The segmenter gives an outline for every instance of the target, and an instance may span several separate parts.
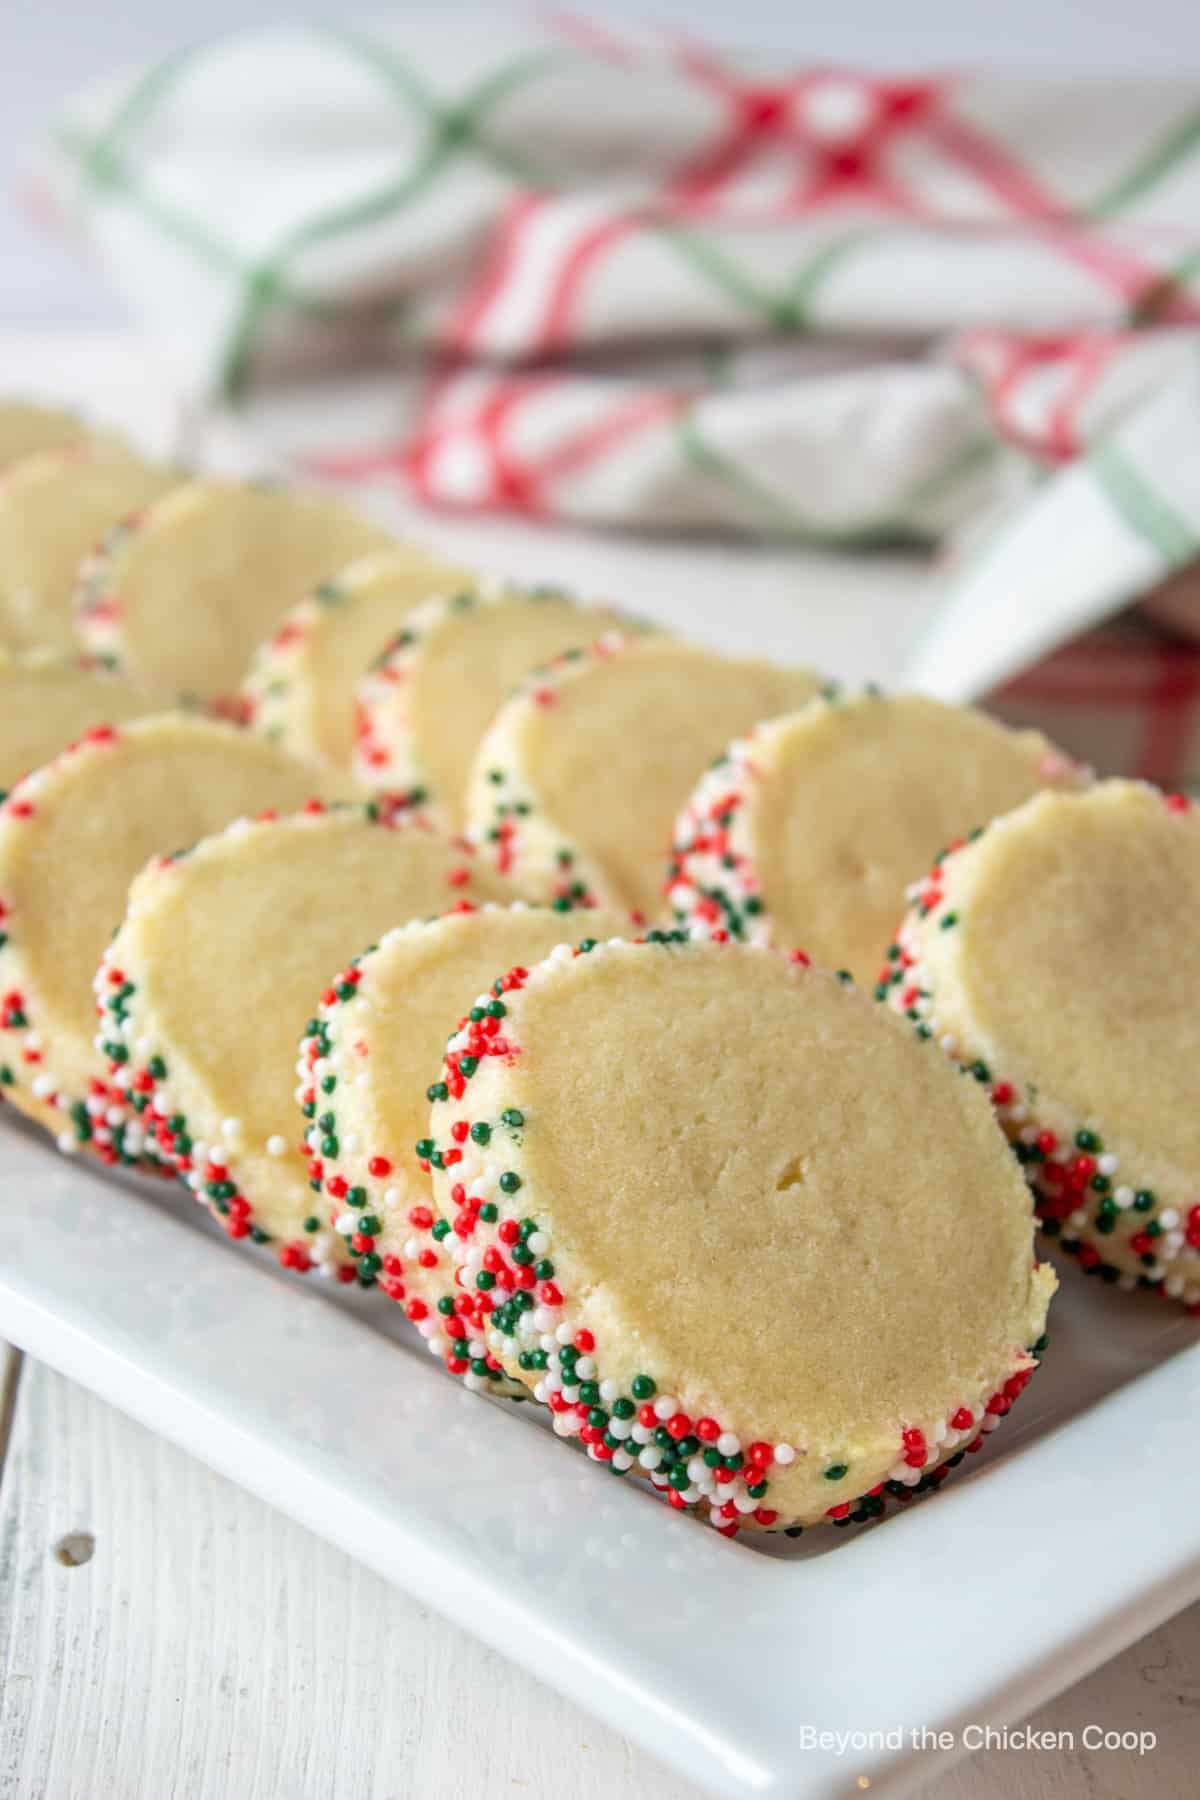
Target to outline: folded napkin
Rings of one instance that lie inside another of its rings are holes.
[[[1188,80],[1041,81],[969,74],[897,78],[731,53],[559,14],[509,20],[490,13],[408,18],[362,30],[299,25],[231,37],[102,84],[66,107],[35,166],[40,197],[90,243],[191,394],[241,408],[270,443],[318,473],[397,481],[423,502],[651,529],[737,532],[848,546],[940,538],[1001,508],[1019,510],[958,573],[944,623],[913,667],[942,692],[980,689],[979,653],[997,612],[1022,615],[989,648],[986,685],[1196,554],[1200,524],[1200,87]]]

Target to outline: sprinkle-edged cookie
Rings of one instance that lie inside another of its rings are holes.
[[[612,634],[532,675],[500,710],[478,749],[467,798],[468,828],[503,872],[509,872],[532,898],[566,894],[654,917],[664,909],[663,889],[675,821],[701,774],[726,745],[758,721],[801,706],[818,688],[818,679],[809,671],[727,658],[665,637]]]
[[[172,854],[241,816],[269,809],[295,810],[315,793],[331,793],[327,774],[222,723],[172,714],[89,728],[73,746],[14,786],[0,809],[0,1090],[5,1098],[55,1133],[63,1150],[87,1143],[108,1161],[137,1161],[143,1145],[139,1126],[126,1130],[126,1110],[112,1084],[107,1054],[97,1046],[93,983],[97,963],[124,914],[129,882],[151,857]]]
[[[101,724],[119,724],[161,709],[162,699],[150,696],[139,685],[91,665],[86,659],[47,652],[32,652],[11,656],[0,650],[0,799],[21,778],[52,759],[90,727]]]
[[[428,1276],[444,1283],[433,1349],[461,1374],[484,1352],[554,1412],[556,1426],[616,1473],[643,1473],[677,1505],[707,1512],[716,1526],[778,1529],[874,1516],[895,1498],[935,1483],[1008,1409],[1036,1364],[1055,1275],[1032,1261],[1032,1202],[982,1091],[855,988],[772,950],[653,932],[645,942],[556,949],[541,965],[515,967],[486,989],[447,1049],[421,1154],[432,1165],[433,1218],[416,1242],[434,1253]]]
[[[366,1274],[376,1275],[387,1294],[410,1307],[410,1315],[427,1336],[437,1329],[430,1306],[422,1300],[421,1227],[431,1224],[429,1175],[414,1147],[428,1128],[431,1073],[474,998],[500,968],[539,962],[559,944],[577,942],[584,933],[604,939],[629,928],[627,920],[610,911],[561,912],[519,904],[512,906],[487,905],[397,927],[330,982],[315,1020],[300,1049],[304,1073],[298,1093],[311,1153],[320,1165],[328,1212]]]
[[[499,707],[531,671],[612,631],[641,629],[612,608],[581,605],[552,588],[513,589],[487,584],[434,598],[410,617],[358,688],[359,714],[354,770],[363,785],[404,793],[415,792],[445,827],[460,830],[466,821],[466,796],[474,756]]]
[[[332,970],[392,925],[469,898],[507,897],[507,886],[462,846],[414,820],[392,825],[373,806],[326,810],[312,805],[300,815],[273,821],[240,820],[181,856],[152,863],[132,884],[126,918],[101,963],[95,989],[113,1084],[136,1110],[150,1144],[212,1210],[231,1237],[273,1242],[285,1267],[331,1269],[342,1244],[327,1227],[295,1112],[296,1042]],[[318,1111],[324,1121],[331,1096],[321,1081]],[[337,1150],[333,1127],[323,1123],[317,1136]],[[359,1262],[360,1279],[370,1281],[371,1270]]]
[[[116,521],[135,513],[178,482],[179,473],[144,463],[118,445],[86,440],[64,447],[42,451],[0,469],[0,644],[12,650],[45,648],[68,652],[79,650],[72,624],[72,597],[81,562]]]
[[[1194,1075],[1200,1048],[1200,818],[1186,800],[1138,783],[1109,780],[1079,794],[1040,794],[940,860],[916,891],[881,978],[889,1001],[974,1075],[990,1097],[1032,1184],[1044,1233],[1076,1254],[1083,1268],[1123,1287],[1152,1286],[1194,1308],[1200,1307],[1200,1120],[1194,1102]]]
[[[415,607],[433,595],[470,586],[474,578],[468,570],[450,565],[415,545],[402,544],[359,558],[321,583],[283,618],[271,637],[258,649],[242,692],[250,724],[263,735],[299,753],[317,755],[349,770],[355,739],[355,687]]]
[[[678,825],[668,892],[677,920],[701,932],[720,930],[751,942],[787,946],[802,942],[816,961],[872,983],[909,887],[945,843],[1019,804],[1044,785],[1083,785],[1087,774],[1036,731],[1013,732],[979,712],[913,695],[887,697],[874,690],[850,697],[834,686],[795,713],[760,725],[735,743],[701,781]]]
[[[358,556],[394,544],[392,536],[330,496],[269,486],[197,480],[176,487],[132,521],[114,527],[82,570],[74,599],[75,627],[88,651],[182,699],[228,703],[243,680],[256,647],[273,632],[283,615],[316,584]]]

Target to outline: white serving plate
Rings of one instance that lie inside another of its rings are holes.
[[[265,1254],[229,1245],[181,1190],[115,1179],[81,1159],[68,1161],[13,1117],[0,1117],[0,1332],[454,1619],[717,1794],[831,1799],[859,1792],[908,1793],[927,1776],[936,1754],[904,1746],[809,1747],[809,1732],[882,1734],[1014,1721],[1200,1595],[1199,1326],[1157,1299],[1112,1293],[1067,1267],[1051,1316],[1051,1352],[1012,1416],[936,1495],[871,1527],[809,1532],[801,1540],[728,1541],[593,1465],[539,1427],[540,1413],[470,1396],[434,1363],[391,1305],[283,1274]],[[849,559],[768,548],[673,545],[489,521],[412,520],[391,503],[383,516],[460,556],[621,600],[714,647],[812,663],[850,680],[896,681],[935,598],[920,565],[899,557]],[[130,345],[0,336],[0,381],[51,398],[93,395],[151,444],[171,440],[172,428]],[[205,460],[239,471],[239,446],[208,443]],[[955,691],[979,690],[968,670]]]
[[[11,1117],[0,1122],[0,1203],[4,1215],[0,1332],[438,1609],[717,1794],[816,1798],[854,1793],[858,1776],[883,1795],[908,1793],[928,1774],[933,1754],[914,1750],[907,1733],[1016,1720],[1200,1595],[1199,1327],[1155,1297],[1112,1293],[1068,1267],[1052,1315],[1048,1360],[983,1454],[958,1469],[941,1492],[867,1528],[811,1531],[798,1541],[733,1542],[669,1510],[638,1484],[616,1480],[538,1427],[536,1411],[471,1396],[435,1364],[389,1303],[280,1273],[265,1255],[227,1245],[193,1201],[163,1186],[117,1180],[80,1159],[68,1160]],[[812,1732],[877,1734],[860,1747],[812,1744]],[[901,1748],[877,1735],[905,1731]]]

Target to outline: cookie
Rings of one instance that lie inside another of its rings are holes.
[[[629,923],[612,911],[563,913],[519,904],[509,907],[490,905],[396,927],[332,981],[300,1053],[306,1073],[299,1091],[311,1151],[321,1161],[328,1206],[338,1229],[392,1298],[406,1303],[415,1322],[430,1336],[435,1330],[414,1223],[431,1220],[429,1176],[413,1148],[428,1128],[430,1075],[473,999],[499,969],[538,962],[560,943],[619,934]],[[332,1156],[322,1149],[331,1138],[339,1148]]]
[[[322,583],[285,616],[271,638],[258,649],[242,691],[250,724],[265,736],[300,753],[318,755],[343,768],[350,769],[355,737],[355,687],[412,610],[432,594],[468,586],[474,578],[467,570],[449,565],[414,545],[399,545],[356,560]]]
[[[929,1034],[989,1092],[1033,1188],[1044,1234],[1077,1255],[1084,1269],[1122,1287],[1154,1287],[1196,1309],[1200,1304],[1200,1129],[1193,1101],[1194,1070],[1200,1050],[1200,816],[1185,800],[1137,783],[1110,780],[1079,794],[1040,794],[937,863],[920,886],[891,951],[884,981],[889,1002]]]
[[[934,1484],[1011,1406],[1039,1356],[1054,1273],[1033,1263],[1031,1199],[982,1091],[853,986],[772,950],[653,932],[645,943],[612,942],[511,970],[488,989],[446,1051],[428,1133],[418,1150],[432,1165],[433,1221],[415,1236],[454,1272],[435,1350],[459,1367],[478,1343],[555,1414],[555,1425],[617,1473],[642,1472],[678,1506],[700,1509],[722,1530],[744,1522],[771,1530],[874,1516],[895,1496]]]
[[[74,653],[78,648],[72,622],[72,597],[80,564],[115,521],[134,513],[178,482],[178,474],[143,462],[117,446],[87,440],[62,448],[46,450],[19,460],[0,471],[0,644],[14,651],[40,647]]]
[[[0,402],[0,470],[24,458],[45,451],[57,449],[95,436],[77,415],[68,411],[50,408],[20,400],[10,399]]]
[[[274,1242],[285,1267],[333,1267],[341,1241],[324,1227],[295,1111],[296,1044],[330,972],[397,922],[441,910],[456,900],[507,896],[507,886],[457,843],[413,821],[389,825],[372,809],[310,810],[279,821],[237,822],[180,858],[152,864],[132,883],[128,912],[100,967],[96,988],[115,1086],[140,1111],[142,1126],[162,1156],[210,1206],[231,1237]],[[360,1279],[370,1281],[370,1269],[359,1262]]]
[[[91,726],[122,723],[161,708],[161,704],[134,683],[88,664],[84,659],[36,651],[11,657],[0,651],[0,798],[22,777],[50,760]]]
[[[262,485],[194,481],[177,487],[131,523],[116,526],[82,570],[74,601],[76,630],[87,650],[181,698],[227,703],[246,675],[254,651],[305,593],[357,556],[392,545],[392,536],[332,498]]]
[[[354,768],[362,785],[422,795],[421,803],[448,829],[462,829],[473,758],[499,707],[532,670],[611,631],[630,628],[631,621],[609,607],[581,606],[554,589],[504,589],[491,584],[432,599],[407,619],[376,666],[360,683],[358,737]]]
[[[124,914],[129,882],[152,856],[174,853],[244,814],[296,809],[317,791],[336,797],[342,780],[218,722],[175,715],[160,715],[118,726],[96,725],[54,760],[15,785],[0,808],[0,1090],[17,1108],[54,1131],[63,1150],[86,1143],[109,1161],[137,1161],[142,1147],[141,1129],[126,1130],[126,1113],[110,1080],[106,1056],[96,1046],[93,978],[102,953]]]
[[[910,886],[944,844],[1024,801],[1045,784],[1082,785],[1088,775],[1036,731],[1012,732],[979,712],[912,695],[885,697],[874,690],[852,697],[832,687],[799,711],[756,727],[733,745],[700,782],[677,827],[668,895],[678,921],[703,933],[719,929],[745,941],[786,947],[801,942],[816,961],[872,983]]]
[[[819,686],[810,671],[731,659],[667,638],[612,635],[532,676],[500,710],[478,749],[468,791],[467,816],[470,833],[531,898],[549,898],[564,892],[652,917],[661,912],[672,835],[677,817],[701,774],[727,743],[759,721],[800,706]]]

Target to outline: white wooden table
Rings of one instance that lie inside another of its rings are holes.
[[[624,1740],[347,1558],[66,1380],[0,1347],[0,1800],[408,1800],[482,1800],[467,1771],[491,1768],[490,1790],[536,1800],[680,1799],[693,1790]],[[661,609],[684,626],[698,588],[729,590],[730,649],[752,643],[860,679],[891,676],[926,608],[927,578],[919,565],[838,562],[714,549],[684,564],[670,548],[484,524],[462,527],[423,523],[424,534],[474,557]],[[1196,1792],[1194,1768],[1200,1741],[1200,1606],[1159,1630],[1036,1716],[1038,1730],[1075,1734],[1075,1749],[984,1751],[927,1790],[945,1800],[1035,1800],[1053,1794],[1104,1800],[1171,1800]],[[107,337],[0,336],[0,386],[89,400],[161,450],[171,444],[178,424],[126,345]],[[1081,1746],[1085,1726],[1156,1732],[1158,1748],[1146,1759]],[[1048,1515],[1045,1555],[1069,1554],[1069,1520],[1060,1542]]]
[[[695,1790],[618,1736],[338,1552],[44,1366],[7,1352],[7,1404],[0,1421],[0,1796],[8,1800],[353,1800],[483,1800],[465,1772],[491,1767],[490,1792],[533,1800],[683,1800]],[[1072,1800],[1181,1800],[1195,1792],[1200,1726],[1200,1610],[1198,1605],[1154,1633],[1033,1717],[1039,1731],[1075,1732],[1077,1749],[983,1752],[933,1782],[929,1800]],[[1147,1757],[1077,1747],[1087,1724],[1156,1732],[1159,1746]]]

